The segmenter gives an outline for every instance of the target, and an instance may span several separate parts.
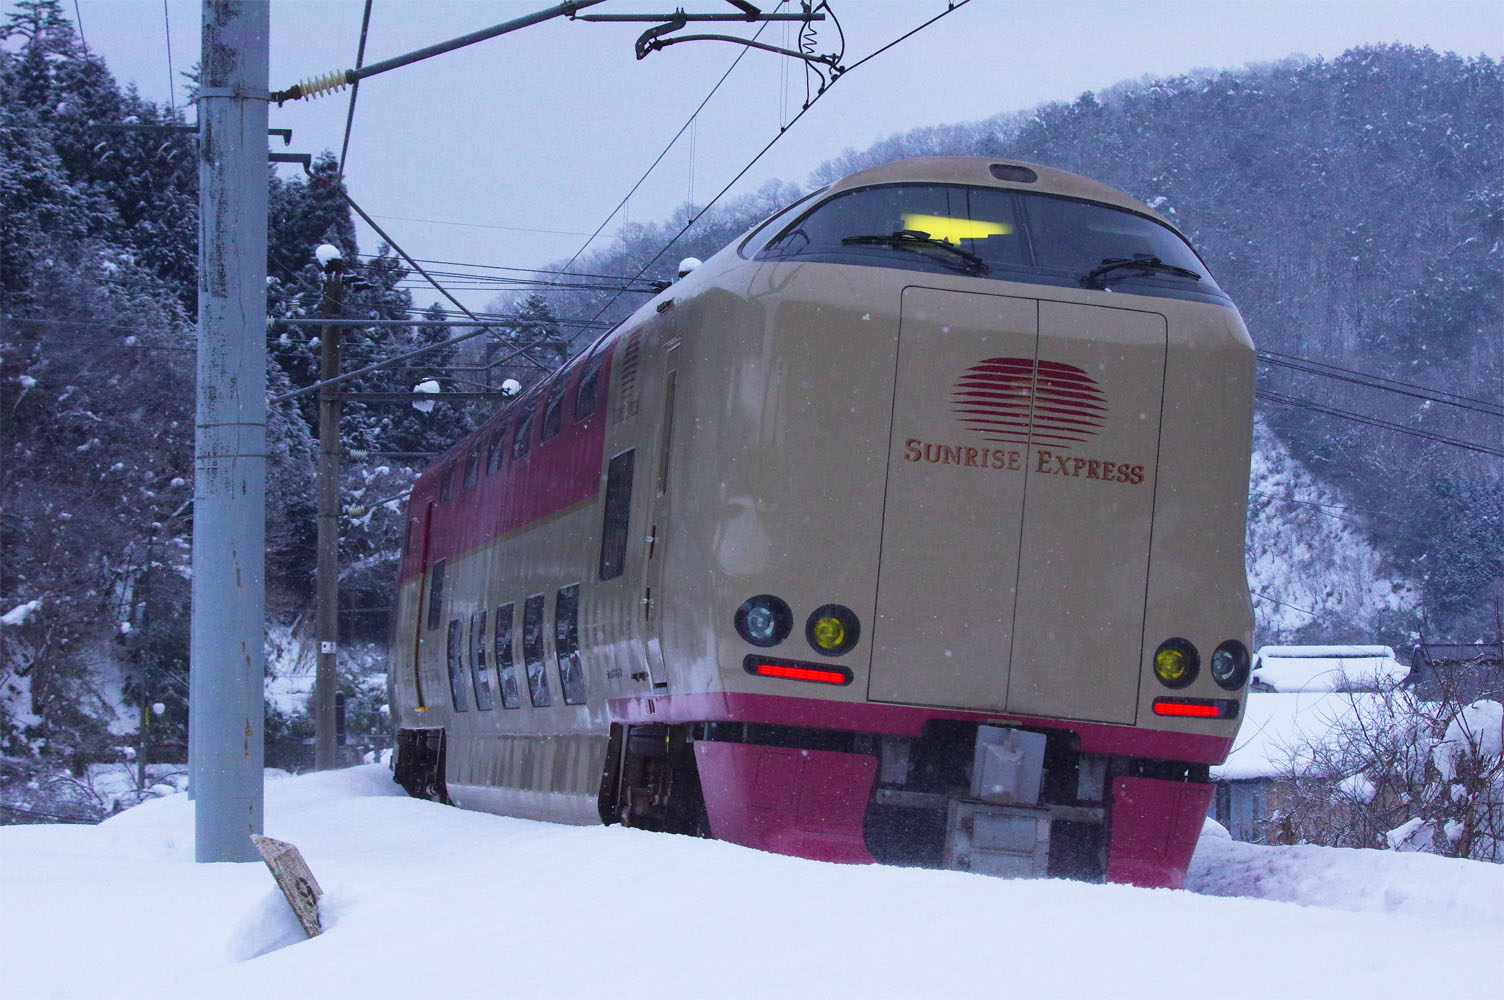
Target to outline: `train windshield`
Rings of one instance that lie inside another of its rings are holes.
[[[939,184],[899,184],[860,189],[831,197],[786,227],[756,255],[761,259],[800,259],[976,275],[997,278],[1099,287],[1147,282],[1159,286],[1198,286],[1196,292],[1220,294],[1194,251],[1174,231],[1149,218],[1101,204],[1008,189]]]

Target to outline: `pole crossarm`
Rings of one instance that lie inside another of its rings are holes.
[[[342,393],[340,398],[350,401],[373,403],[453,402],[483,400],[497,401],[511,399],[509,395],[499,392],[467,391],[445,391],[432,393],[414,392],[364,392]]]
[[[589,22],[666,22],[680,20],[687,22],[730,22],[755,23],[771,21],[792,21],[805,22],[826,20],[826,15],[820,12],[776,14],[690,14],[681,11],[669,14],[585,14],[577,15],[572,19]]]
[[[577,11],[598,4],[604,0],[571,0],[530,14],[398,56],[358,68],[335,71],[326,75],[305,80],[286,89],[271,93],[270,99],[281,105],[287,101],[322,96],[364,79],[517,30],[559,17],[574,17]]]
[[[280,403],[317,392],[324,387],[338,385],[364,375],[391,367],[399,363],[470,339],[485,333],[493,326],[482,326],[442,341],[374,363],[330,379],[325,380],[269,398],[269,403]],[[520,354],[534,345],[517,348],[501,360],[505,360]]]
[[[521,322],[521,320],[418,320],[396,319],[362,319],[356,318],[326,319],[315,317],[282,317],[268,316],[268,323],[304,326],[374,327],[383,328],[414,327],[426,327],[492,328],[512,322]]]

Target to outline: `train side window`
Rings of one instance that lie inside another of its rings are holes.
[[[480,457],[478,449],[472,449],[466,457],[463,468],[463,479],[462,483],[463,489],[468,490],[475,486],[479,477],[479,471]]]
[[[557,377],[550,389],[544,406],[540,436],[544,442],[558,435],[562,425],[563,411],[563,399],[568,383],[567,372]]]
[[[525,604],[523,631],[523,650],[530,698],[534,707],[547,707],[553,703],[546,675],[544,649],[545,609],[546,597],[543,593],[528,596]]]
[[[607,341],[603,341],[584,362],[577,390],[574,411],[574,420],[580,421],[594,414],[597,408],[599,388],[599,376],[604,360]]]
[[[439,498],[441,502],[451,500],[453,496],[454,465],[450,464],[441,471],[440,490]]]
[[[429,572],[429,584],[427,626],[430,630],[436,629],[442,621],[443,595],[446,560],[440,559],[434,563]]]
[[[468,699],[465,689],[462,660],[463,654],[461,643],[461,622],[458,618],[450,620],[448,627],[446,655],[448,673],[454,710],[458,712],[468,711]]]
[[[502,464],[506,428],[504,424],[490,436],[487,452],[486,471],[490,474],[497,472]]]
[[[516,419],[514,425],[514,435],[512,449],[512,457],[516,459],[520,458],[528,452],[530,431],[533,415],[530,401],[524,410]]]
[[[613,457],[609,463],[604,502],[604,515],[599,570],[599,577],[603,582],[623,575],[628,544],[628,526],[632,488],[634,450],[627,450]]]
[[[470,625],[470,662],[477,709],[483,711],[488,711],[494,708],[486,666],[486,655],[485,636],[487,612],[482,610],[472,614]]]
[[[513,652],[514,604],[508,603],[496,608],[494,630],[494,649],[501,701],[504,708],[515,709],[521,706],[520,690],[517,678]]]
[[[580,586],[576,583],[559,589],[556,596],[555,615],[555,651],[563,697],[566,704],[577,705],[586,703],[586,681],[579,649],[579,600]]]

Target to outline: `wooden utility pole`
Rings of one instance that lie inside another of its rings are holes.
[[[250,837],[263,833],[263,731],[266,394],[267,126],[268,122],[269,8],[267,0],[204,0],[199,112],[200,255],[190,693],[190,778],[195,794],[195,857],[198,862],[257,861],[260,856]]]
[[[337,767],[336,700],[336,673],[338,638],[338,582],[341,390],[338,385],[325,384],[319,394],[319,475],[317,529],[317,627],[319,643],[314,694],[315,739],[315,769],[326,770]],[[338,255],[321,257],[325,270],[321,311],[324,317],[337,320],[343,317],[344,261]],[[341,326],[337,323],[323,326],[320,342],[320,383],[326,383],[339,375]]]

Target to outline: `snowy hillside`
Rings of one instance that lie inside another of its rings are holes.
[[[1293,456],[1261,419],[1255,426],[1245,557],[1256,617],[1256,642],[1260,645],[1294,640],[1296,631],[1315,622],[1318,628],[1359,638],[1376,612],[1409,608],[1418,598],[1418,585],[1391,570],[1382,555],[1366,540],[1358,519],[1335,490],[1317,481]]]
[[[948,871],[834,865],[766,854],[732,845],[617,828],[573,828],[467,812],[402,797],[380,765],[267,782],[267,834],[298,844],[322,887],[323,935],[306,941],[262,864],[193,864],[193,805],[181,794],[151,802],[95,827],[0,828],[0,893],[12,918],[0,940],[0,980],[12,997],[214,998],[557,997],[902,997],[1019,995],[1105,997],[1433,997],[1495,996],[1497,943],[1504,920],[1504,867],[1425,856],[1333,849],[1256,847],[1205,836],[1190,875],[1194,893],[1046,880],[1006,881]]]

